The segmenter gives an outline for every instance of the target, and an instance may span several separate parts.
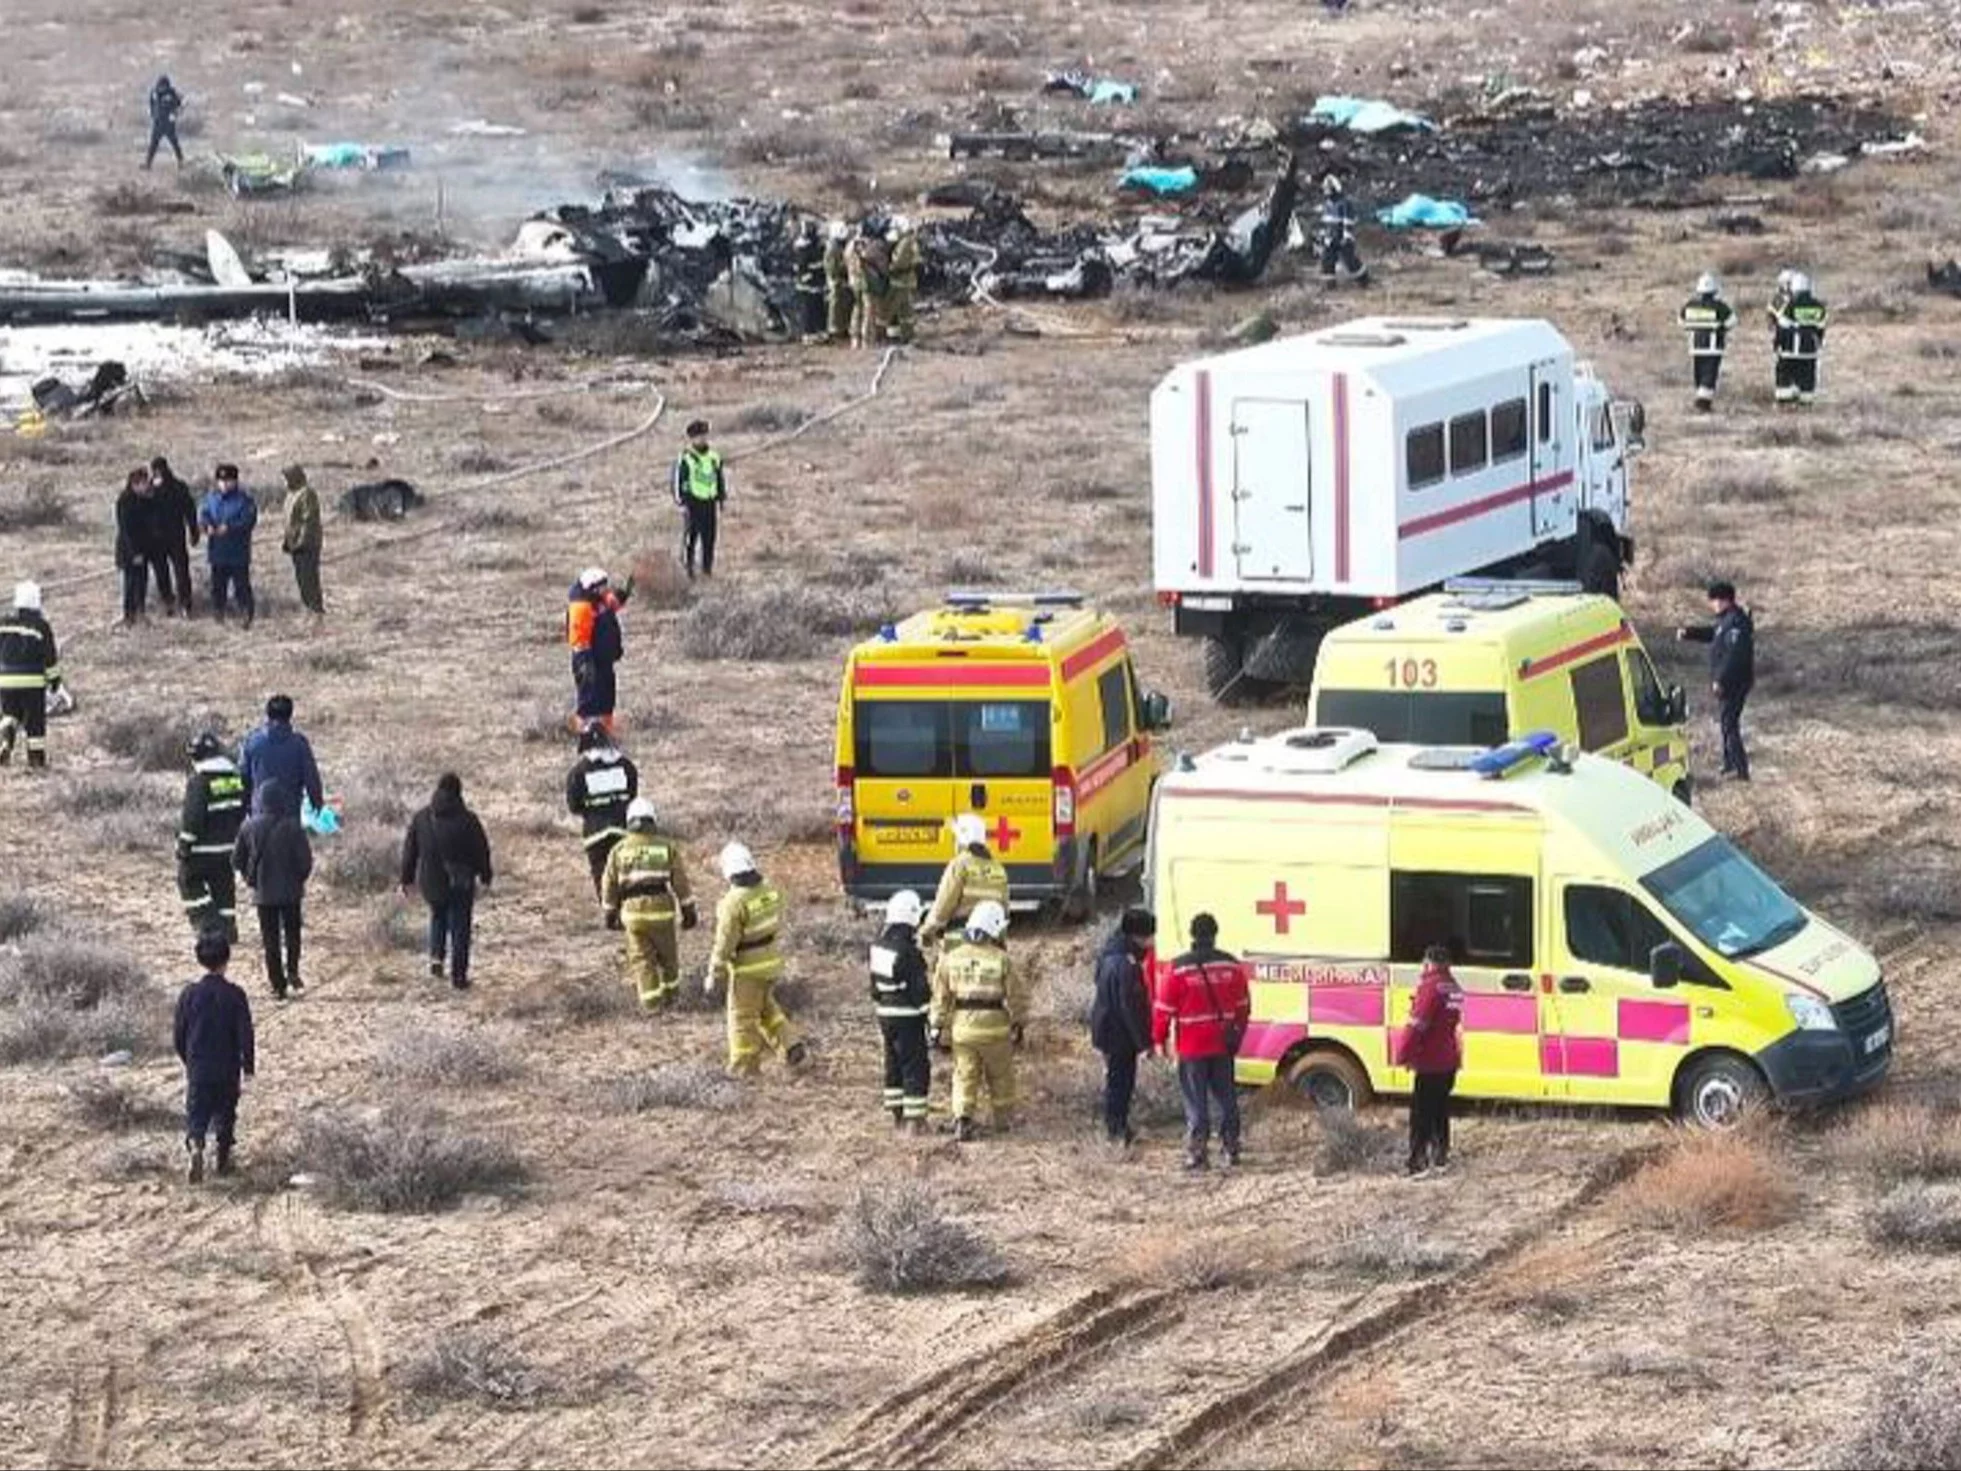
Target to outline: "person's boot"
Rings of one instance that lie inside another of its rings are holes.
[[[427,966],[430,979],[440,981],[445,979],[445,971],[443,961],[437,958],[432,958]]]
[[[235,1172],[232,1141],[220,1139],[216,1145],[215,1174],[222,1178],[232,1176]]]
[[[196,1185],[203,1183],[205,1171],[204,1141],[196,1139],[186,1139],[186,1150],[189,1157],[187,1176],[189,1184]]]
[[[12,716],[0,716],[0,766],[10,763],[19,732],[19,722]]]
[[[790,1045],[785,1054],[785,1060],[788,1066],[794,1069],[803,1067],[809,1058],[808,1046],[805,1042],[799,1041]]]
[[[956,1143],[968,1143],[977,1137],[977,1130],[972,1120],[962,1115],[954,1120],[953,1138]]]
[[[1205,1153],[1188,1153],[1184,1162],[1183,1169],[1187,1172],[1196,1173],[1206,1171],[1209,1167],[1209,1162]]]
[[[895,1130],[903,1129],[906,1121],[902,1109],[898,1108],[889,1109]]]

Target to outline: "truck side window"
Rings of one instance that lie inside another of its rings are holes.
[[[1446,477],[1444,425],[1437,423],[1409,431],[1406,442],[1406,466],[1408,487],[1414,490],[1438,483]]]
[[[1680,943],[1640,901],[1620,890],[1600,885],[1572,884],[1564,890],[1563,909],[1567,951],[1574,960],[1644,974],[1648,971],[1652,949],[1663,943]],[[1684,981],[1723,989],[1723,983],[1685,946]]]
[[[1544,444],[1552,442],[1554,438],[1554,425],[1553,414],[1554,404],[1553,389],[1550,382],[1542,382],[1538,385],[1537,396],[1537,436],[1540,443]]]
[[[1629,733],[1619,657],[1608,655],[1578,666],[1571,675],[1573,697],[1577,714],[1581,747],[1586,751],[1597,752],[1624,741]]]
[[[1425,948],[1433,944],[1446,944],[1456,962],[1477,966],[1521,970],[1533,970],[1533,881],[1522,876],[1398,871],[1391,872],[1391,961],[1401,964],[1419,964]]]
[[[1490,456],[1493,463],[1499,463],[1523,456],[1528,447],[1526,400],[1520,397],[1494,406],[1490,413]]]
[[[1602,405],[1595,409],[1592,418],[1592,448],[1596,451],[1612,450],[1615,443],[1615,431],[1612,413],[1608,406]]]
[[[1667,701],[1651,662],[1645,653],[1637,649],[1630,649],[1626,654],[1627,664],[1634,691],[1637,716],[1644,725],[1661,725],[1667,722]]]
[[[1450,472],[1455,477],[1483,471],[1488,462],[1486,413],[1481,411],[1452,418],[1449,427],[1449,450]]]
[[[1130,739],[1131,700],[1125,664],[1119,663],[1100,675],[1097,682],[1102,715],[1102,742],[1098,753],[1108,752]]]

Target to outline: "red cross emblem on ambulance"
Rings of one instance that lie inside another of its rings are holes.
[[[1009,852],[1022,834],[1022,830],[1012,825],[1006,815],[1002,813],[989,833],[996,851],[1003,854]]]
[[[1308,907],[1305,901],[1291,896],[1286,882],[1282,880],[1275,883],[1272,898],[1259,901],[1254,906],[1257,913],[1272,920],[1275,935],[1290,935],[1292,918],[1305,915]]]

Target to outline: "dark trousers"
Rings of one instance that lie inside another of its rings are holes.
[[[179,165],[183,163],[183,153],[179,142],[177,124],[174,118],[153,118],[149,143],[144,168],[150,168],[161,144],[168,141]]]
[[[0,716],[9,717],[17,723],[25,739],[26,760],[30,767],[46,766],[46,739],[47,693],[44,685],[26,689],[0,689]],[[0,752],[0,762],[11,760],[13,747],[10,741]]]
[[[149,570],[155,580],[158,595],[167,612],[180,603],[188,610],[190,591],[187,550],[181,547],[165,549],[148,557]]]
[[[452,894],[443,904],[430,904],[428,930],[429,952],[432,962],[443,963],[447,951],[452,983],[459,989],[468,986],[473,924],[474,892],[464,891]]]
[[[246,626],[251,626],[256,612],[249,566],[226,566],[212,565],[211,570],[211,596],[214,612],[221,620],[226,616],[230,598],[234,596],[243,613]]]
[[[575,654],[573,658],[573,676],[575,684],[576,713],[581,720],[611,717],[615,711],[617,696],[615,665],[597,661],[589,654]]]
[[[1692,356],[1693,379],[1698,403],[1706,403],[1712,400],[1717,389],[1722,363],[1722,354],[1697,354]]]
[[[611,852],[619,840],[616,835],[591,844],[585,850],[596,895],[602,890],[603,877]]]
[[[290,986],[298,982],[302,943],[302,913],[300,903],[285,905],[258,905],[257,910],[268,978],[276,995],[284,996]]]
[[[320,574],[321,555],[318,549],[290,553],[301,603],[309,611],[317,614],[325,612]]]
[[[1456,1071],[1444,1073],[1421,1073],[1416,1075],[1410,1114],[1410,1142],[1409,1169],[1415,1171],[1433,1165],[1441,1166],[1447,1162],[1450,1145],[1450,1098],[1454,1087]]]
[[[719,503],[689,496],[684,507],[685,517],[683,548],[686,570],[691,579],[695,574],[698,548],[702,575],[713,576],[718,526]]]
[[[807,336],[822,335],[826,330],[828,313],[825,293],[820,289],[800,289],[797,294],[801,315],[802,332]]]
[[[1747,778],[1749,774],[1749,763],[1741,732],[1741,717],[1749,693],[1747,689],[1739,693],[1720,695],[1719,717],[1722,745],[1722,768],[1725,773]]]
[[[227,856],[212,855],[180,862],[178,868],[178,888],[187,917],[194,932],[201,934],[207,928],[221,929],[228,940],[237,940],[235,875]]]
[[[1367,272],[1361,261],[1353,238],[1331,238],[1323,242],[1320,253],[1320,271],[1324,280],[1334,280],[1339,270],[1356,279],[1366,278]]]
[[[122,618],[125,623],[133,621],[146,610],[147,592],[150,570],[149,563],[139,557],[133,557],[120,567],[122,587]]]
[[[1103,1097],[1103,1117],[1107,1137],[1113,1141],[1127,1141],[1131,1136],[1129,1119],[1137,1078],[1137,1054],[1127,1050],[1104,1053],[1105,1081]]]
[[[228,1153],[234,1142],[237,1110],[240,1097],[239,1076],[203,1077],[193,1074],[187,1080],[186,1121],[186,1137],[202,1147],[208,1132],[214,1132],[221,1153]]]
[[[927,1117],[931,1067],[925,1018],[881,1018],[880,1023],[884,1052],[884,1107],[897,1120],[923,1120]]]
[[[1177,1065],[1186,1118],[1186,1151],[1191,1160],[1205,1160],[1212,1124],[1212,1112],[1216,1108],[1219,1139],[1228,1156],[1236,1156],[1240,1150],[1241,1122],[1234,1077],[1234,1058],[1224,1055],[1195,1059],[1181,1059]]]

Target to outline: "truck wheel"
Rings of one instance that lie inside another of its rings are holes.
[[[1061,918],[1072,923],[1079,923],[1095,918],[1100,889],[1099,854],[1096,846],[1093,842],[1087,847],[1084,859],[1070,891],[1065,897],[1061,906]]]
[[[1682,1121],[1707,1130],[1722,1131],[1733,1129],[1766,1103],[1770,1089],[1755,1066],[1731,1054],[1713,1054],[1694,1063],[1678,1083],[1676,1114]]]
[[[1373,1091],[1365,1070],[1345,1053],[1322,1050],[1308,1053],[1291,1066],[1287,1075],[1288,1084],[1302,1100],[1320,1109],[1351,1111],[1366,1107],[1373,1099]]]
[[[1203,672],[1207,690],[1214,700],[1224,704],[1234,703],[1239,697],[1244,669],[1242,644],[1236,639],[1220,636],[1206,636],[1203,641]]]

